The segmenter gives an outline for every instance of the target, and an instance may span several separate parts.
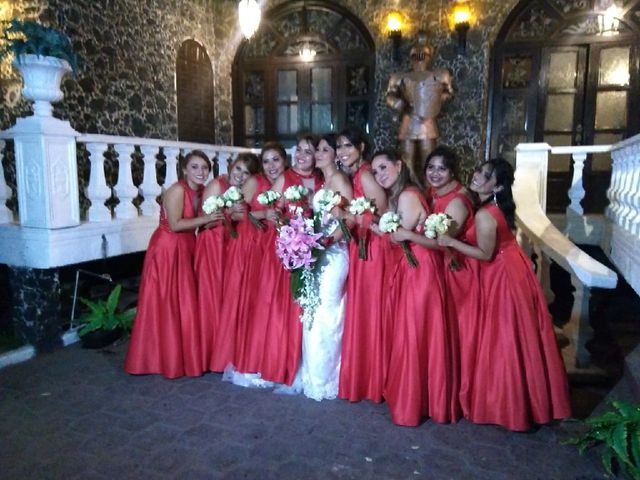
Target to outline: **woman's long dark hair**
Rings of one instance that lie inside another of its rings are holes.
[[[493,201],[495,196],[495,202],[504,215],[509,228],[515,229],[515,214],[516,206],[513,198],[512,187],[514,180],[514,168],[509,162],[502,158],[494,158],[482,163],[478,168],[482,168],[485,164],[491,168],[491,174],[495,174],[496,182],[496,187],[502,187],[500,190],[494,193],[494,197],[490,197],[479,206],[481,207]]]
[[[372,157],[372,160],[379,156],[383,156],[393,163],[400,161],[402,163],[402,167],[396,180],[392,186],[388,189],[388,205],[390,210],[395,211],[397,210],[399,196],[406,187],[414,185],[412,181],[409,169],[396,150],[390,149],[383,149],[375,152]]]
[[[362,159],[366,161],[370,160],[369,156],[370,142],[366,134],[360,129],[354,126],[346,126],[343,130],[339,132],[338,137],[343,136],[351,142],[353,146],[359,149],[361,144],[364,144],[361,154]]]

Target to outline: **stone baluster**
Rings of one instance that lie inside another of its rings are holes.
[[[157,216],[159,212],[159,205],[155,198],[160,195],[162,191],[161,187],[158,182],[156,172],[156,155],[158,152],[158,148],[153,146],[148,146],[142,145],[141,150],[144,157],[144,174],[143,181],[139,188],[139,193],[143,196],[144,200],[141,206],[142,214],[148,216]]]
[[[104,169],[104,153],[107,149],[107,143],[87,143],[86,147],[90,155],[90,179],[85,191],[86,197],[91,201],[91,205],[88,210],[87,215],[87,220],[92,222],[111,221],[112,217],[110,209],[104,204],[112,196],[112,190],[107,184]]]
[[[230,152],[220,151],[217,153],[219,169],[218,175],[227,174],[229,169],[230,164],[232,160],[232,155]]]
[[[605,214],[613,223],[617,223],[617,220],[620,207],[619,199],[622,177],[621,173],[622,168],[620,155],[615,151],[611,152],[612,162],[612,173],[610,185],[607,191],[607,196],[609,203],[605,210]]]
[[[632,193],[635,188],[633,184],[634,179],[633,170],[633,161],[630,149],[624,148],[619,151],[622,169],[621,168],[622,183],[619,196],[620,209],[619,210],[617,224],[625,229],[628,229],[628,218],[632,210],[632,204],[631,204],[633,193]]]
[[[211,170],[213,176],[214,174],[214,167],[216,160],[216,150],[214,149],[203,149],[203,151],[207,156],[211,162]],[[220,172],[218,172],[219,176]]]
[[[117,218],[136,218],[138,215],[138,211],[132,201],[138,195],[138,190],[133,183],[131,167],[132,161],[131,155],[134,152],[135,146],[131,144],[115,144],[114,147],[118,155],[118,161],[119,165],[118,172],[118,179],[117,183],[114,187],[114,191],[118,198],[119,202],[115,209],[115,214]]]
[[[177,174],[177,170],[178,156],[180,152],[180,148],[168,147],[164,147],[164,153],[166,166],[166,170],[165,181],[163,185],[163,191],[170,187],[174,183],[178,180]]]
[[[566,210],[567,222],[565,230],[566,233],[571,232],[582,224],[583,220],[583,208],[580,202],[584,199],[585,193],[583,185],[583,177],[584,163],[586,159],[586,153],[579,152],[572,154],[573,164],[573,174],[571,186],[568,192],[570,203]]]
[[[2,166],[2,161],[4,157],[4,149],[7,143],[3,140],[0,140],[0,223],[8,223],[13,221],[13,215],[10,209],[6,206],[6,202],[8,198],[10,198],[11,193],[10,189],[6,183],[4,173],[4,169]]]
[[[586,286],[573,274],[571,280],[572,284],[575,289],[574,294],[574,301],[570,318],[563,328],[563,332],[569,341],[569,345],[563,349],[563,357],[566,353],[565,359],[570,361],[573,365],[570,364],[569,367],[578,368],[588,368],[590,361],[590,354],[586,347],[587,342],[592,338],[593,330],[589,321],[589,303],[591,294],[590,288]]]
[[[631,188],[629,201],[631,209],[631,212],[628,218],[628,225],[627,230],[632,234],[636,236],[640,236],[640,145],[637,143],[629,147],[631,158],[629,163],[631,164],[631,179],[630,184]]]

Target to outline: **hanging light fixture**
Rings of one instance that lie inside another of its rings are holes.
[[[464,55],[466,51],[466,44],[467,32],[469,31],[473,18],[469,1],[467,0],[456,0],[450,16],[450,23],[458,38],[458,48],[457,50],[459,55]]]
[[[316,50],[311,47],[309,43],[305,43],[299,51],[299,55],[304,62],[309,62],[313,61],[317,53]]]
[[[257,0],[240,0],[238,7],[238,15],[241,33],[248,39],[251,38],[258,28],[261,20],[261,11]]]
[[[617,35],[619,32],[619,20],[623,15],[623,10],[612,1],[609,6],[598,14],[598,27],[600,35],[605,36]]]

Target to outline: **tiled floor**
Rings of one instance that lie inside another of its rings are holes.
[[[386,406],[364,402],[353,404],[340,400],[317,402],[303,397],[278,395],[271,392],[244,389],[221,381],[219,374],[170,381],[158,376],[129,376],[122,370],[126,342],[101,351],[83,350],[76,345],[0,370],[0,477],[4,479],[164,479],[315,479],[595,479],[604,478],[595,452],[580,456],[574,447],[560,444],[580,428],[570,422],[544,427],[530,433],[512,433],[494,426],[478,426],[462,421],[454,425],[439,425],[429,421],[414,429],[392,425]]]

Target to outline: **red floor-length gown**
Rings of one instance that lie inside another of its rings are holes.
[[[438,422],[448,422],[456,419],[452,414],[452,364],[446,313],[442,254],[438,251],[408,243],[418,263],[416,268],[410,266],[400,246],[389,242],[390,250],[387,255],[392,261],[387,262],[387,275],[389,314],[385,328],[385,342],[389,355],[384,394],[394,423],[405,426],[415,426],[428,417]],[[425,209],[429,213],[427,201],[415,186],[407,189],[417,196]]]
[[[211,371],[222,372],[230,364],[236,367],[241,360],[246,340],[246,333],[256,297],[260,294],[258,282],[259,262],[263,254],[266,238],[269,234],[267,226],[263,232],[251,222],[248,217],[236,224],[238,238],[228,241],[226,252],[223,287],[223,300],[220,312],[220,321],[214,336],[214,344],[211,359]],[[271,187],[270,183],[263,174],[255,176],[258,184],[253,199],[246,199],[252,212],[263,208],[257,201],[257,196]]]
[[[262,255],[251,262],[255,268],[257,283],[255,302],[250,316],[246,334],[246,341],[241,359],[238,363],[238,371],[245,373],[259,373],[263,380],[290,385],[293,381],[297,372],[301,354],[302,328],[300,321],[301,309],[293,299],[290,287],[290,272],[284,269],[275,249],[275,244],[278,233],[273,224],[269,224],[267,232],[261,240],[263,247]],[[316,175],[303,176],[288,168],[284,173],[283,193],[289,186],[306,184],[313,178],[314,188],[319,188],[320,181]]]
[[[383,346],[383,327],[385,300],[384,278],[385,251],[383,238],[367,230],[367,260],[359,259],[357,228],[349,245],[349,269],[346,290],[346,308],[341,357],[341,364],[338,397],[354,402],[366,399],[376,402],[382,402],[384,384],[385,358]],[[364,163],[353,176],[353,199],[364,196],[361,178],[364,171],[370,170],[370,164]]]
[[[223,293],[224,273],[227,243],[231,239],[228,230],[224,225],[220,224],[213,228],[201,229],[197,235],[194,262],[194,269],[198,287],[198,309],[201,328],[201,349],[204,368],[207,370],[211,369],[211,357],[216,335],[220,329],[221,309],[223,301]],[[219,182],[222,193],[230,187],[226,176],[220,176],[215,180]]]
[[[534,425],[570,417],[570,403],[565,369],[556,341],[552,322],[541,286],[532,268],[530,260],[519,247],[500,209],[494,203],[484,207],[497,221],[496,243],[493,261],[479,262],[480,282],[480,295],[476,302],[479,307],[477,315],[460,319],[461,344],[472,350],[475,362],[466,365],[461,377],[470,386],[464,409],[466,418],[471,422],[498,424],[515,431],[525,431]],[[475,226],[466,234],[470,244],[476,244]]]
[[[467,364],[474,361],[467,345],[459,345],[458,318],[469,316],[469,309],[474,310],[477,306],[472,300],[477,298],[477,293],[472,292],[479,287],[477,262],[470,262],[467,257],[451,249],[444,250],[444,275],[449,337],[452,356],[452,368],[450,382],[452,389],[452,418],[459,418],[461,409],[458,396],[465,398],[468,394],[468,384],[460,382],[460,364],[463,362]],[[470,229],[474,222],[474,206],[470,198],[462,192],[463,186],[459,183],[453,190],[439,197],[433,188],[430,193],[432,204],[432,212],[437,213],[444,213],[451,201],[458,199],[464,204],[467,210],[468,216],[457,237],[460,241],[467,242],[465,233]],[[454,257],[458,264],[455,270],[451,267],[451,262]]]
[[[195,231],[172,232],[162,207],[159,226],[151,237],[144,263],[136,316],[125,362],[125,371],[131,374],[161,374],[168,378],[203,375],[200,330],[197,308],[197,291],[193,267]],[[184,191],[183,219],[195,218],[197,198],[201,195],[202,189],[192,190],[185,181],[181,180]]]

